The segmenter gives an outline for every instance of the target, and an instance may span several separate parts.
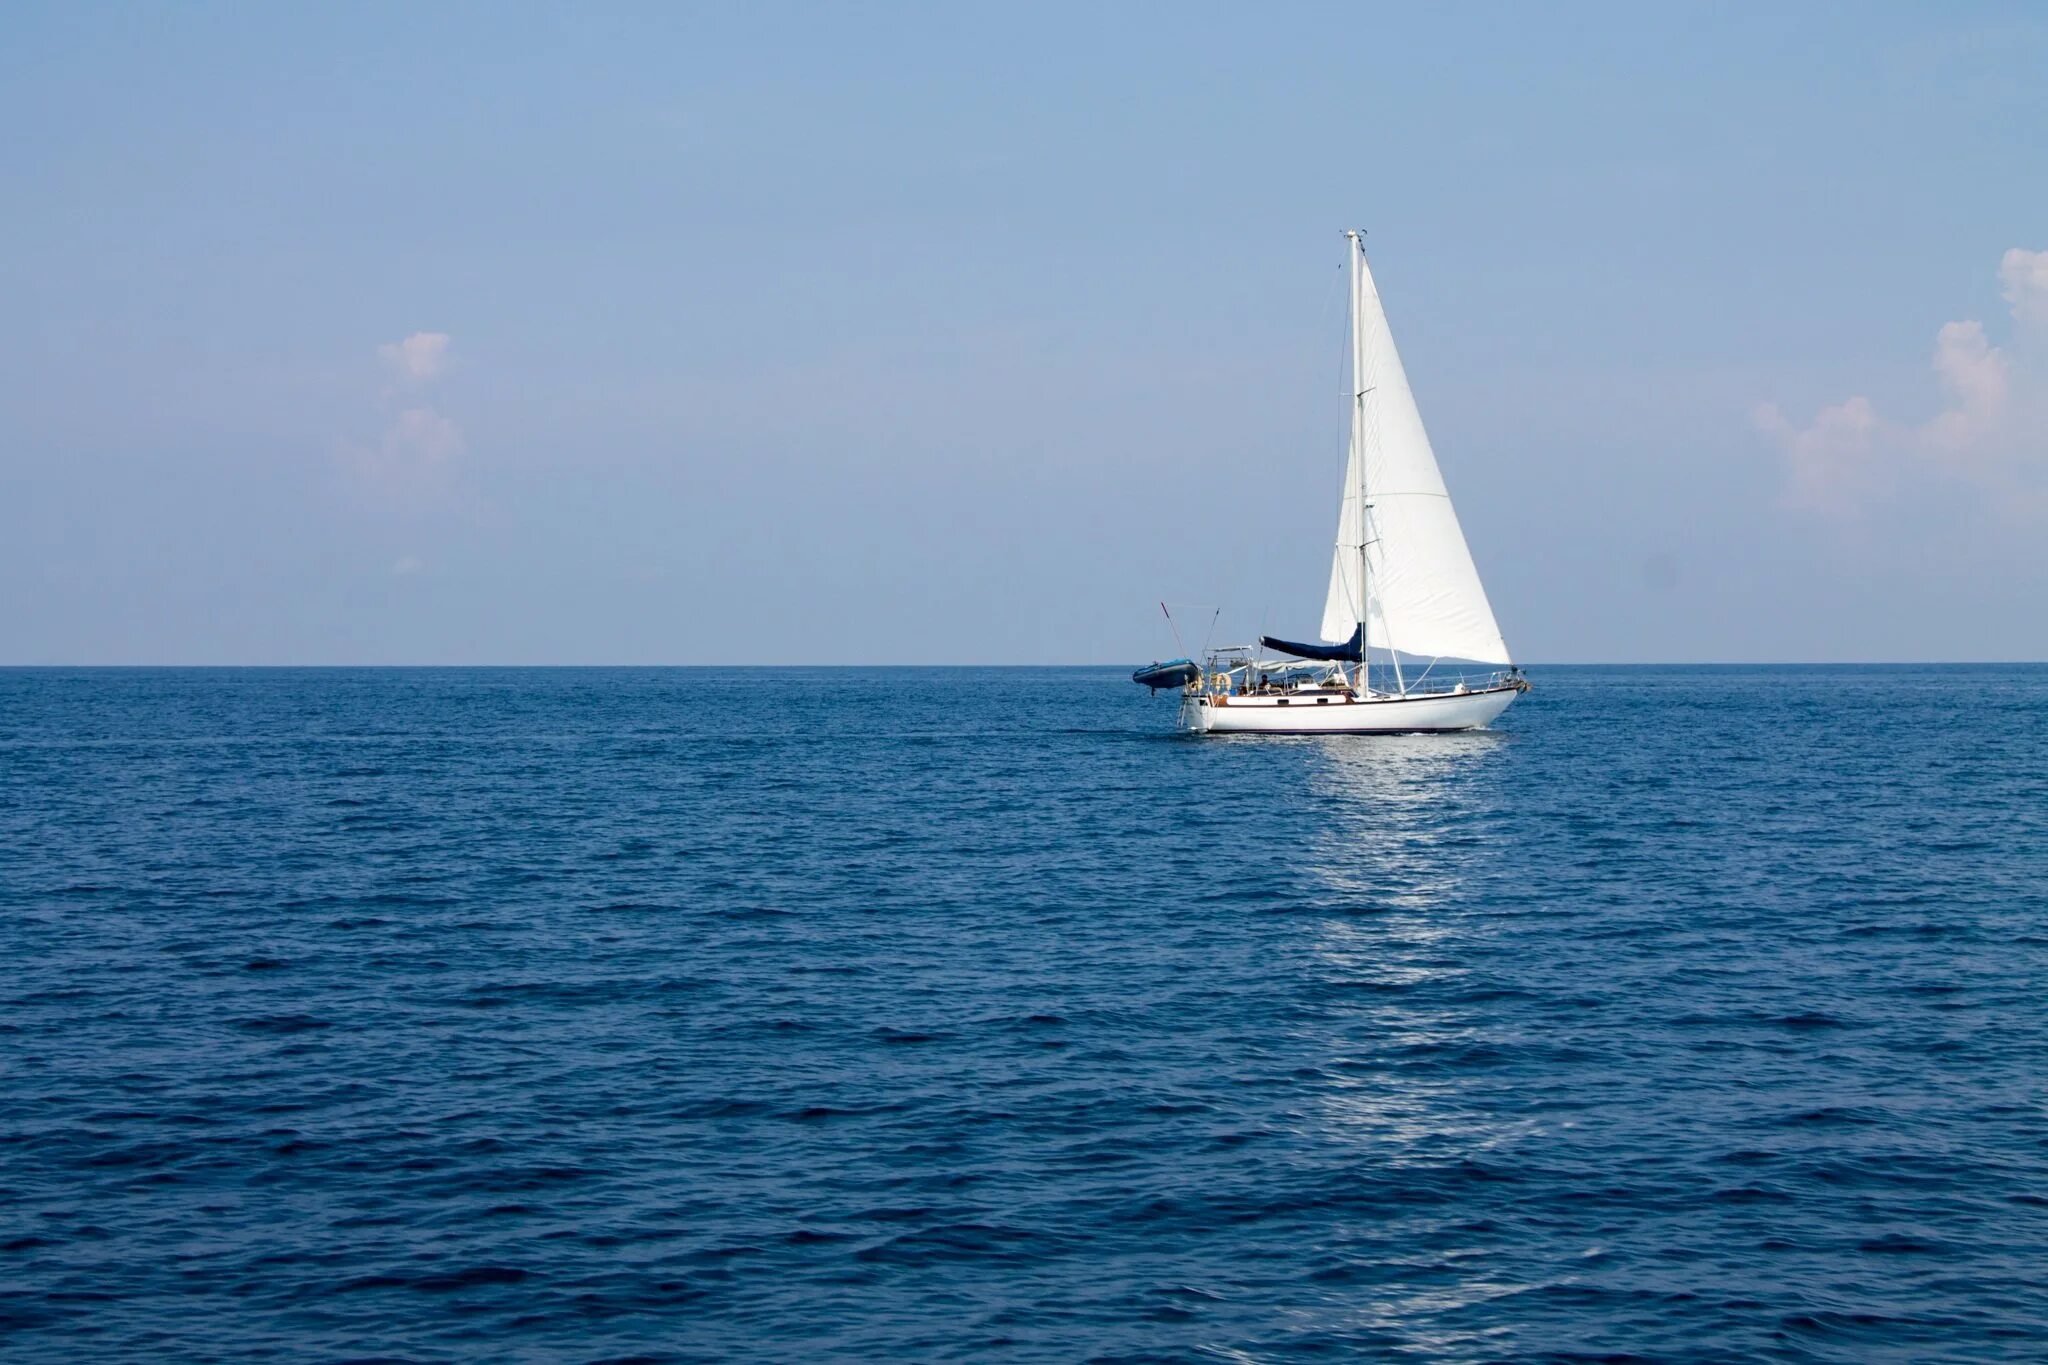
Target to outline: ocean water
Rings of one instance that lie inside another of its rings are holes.
[[[2048,1357],[2048,667],[1544,669],[1494,733],[1440,738],[1188,740],[1120,670],[13,670],[0,673],[0,1351],[7,1360],[1168,1360],[1672,1358],[1864,1361]]]

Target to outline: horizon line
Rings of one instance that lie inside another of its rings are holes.
[[[276,662],[0,663],[0,671],[175,670],[440,670],[585,669],[589,670],[766,669],[1031,669],[1048,668],[1129,669],[1130,662],[841,662],[773,663],[724,661],[720,662],[607,663],[407,662],[340,662],[306,663]],[[2048,665],[2048,659],[2016,658],[1971,659],[1732,660],[1632,660],[1554,661],[1513,665],[1523,670],[1551,668],[1741,668],[2026,667]],[[1471,667],[1498,668],[1502,665],[1475,665]]]

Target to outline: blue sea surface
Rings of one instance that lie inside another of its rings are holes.
[[[1846,1360],[2048,1358],[2048,667],[1545,668],[1493,733],[1437,737],[1187,739],[1122,670],[7,670],[0,677],[0,1350],[8,1360],[1177,1360],[1651,1358]]]

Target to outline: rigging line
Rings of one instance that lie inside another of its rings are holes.
[[[1182,657],[1186,658],[1186,650],[1177,628],[1165,603],[1162,600],[1159,604],[1173,634],[1176,641],[1176,646]]]
[[[1340,337],[1336,355],[1341,391],[1347,392],[1354,387],[1354,378],[1346,372],[1350,369],[1351,324],[1344,305],[1337,303],[1334,291],[1330,294],[1332,306],[1328,310],[1329,315],[1335,316],[1340,328]],[[1336,268],[1341,276],[1348,267],[1348,259]],[[1347,440],[1349,418],[1347,413]]]
[[[1405,683],[1401,678],[1398,654],[1399,650],[1393,639],[1394,633],[1383,595],[1380,601],[1385,648],[1396,671],[1397,684],[1405,694]],[[1383,536],[1377,534],[1360,546],[1362,558],[1367,546],[1379,544]],[[1370,517],[1374,504],[1368,503],[1365,509],[1366,516]],[[1381,574],[1384,578],[1385,553],[1383,549]],[[1376,524],[1378,518],[1371,518]],[[1370,601],[1366,609],[1370,611]],[[1372,529],[1378,530],[1375,524]]]

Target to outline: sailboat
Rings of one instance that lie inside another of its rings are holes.
[[[1133,679],[1155,689],[1172,686],[1180,692],[1180,727],[1194,733],[1333,734],[1443,732],[1485,728],[1529,685],[1510,656],[1467,546],[1409,385],[1364,253],[1364,232],[1347,231],[1350,293],[1350,428],[1348,456],[1333,559],[1319,642],[1299,642],[1262,635],[1257,646],[1229,646],[1210,652],[1201,664],[1182,658],[1136,671]]]

